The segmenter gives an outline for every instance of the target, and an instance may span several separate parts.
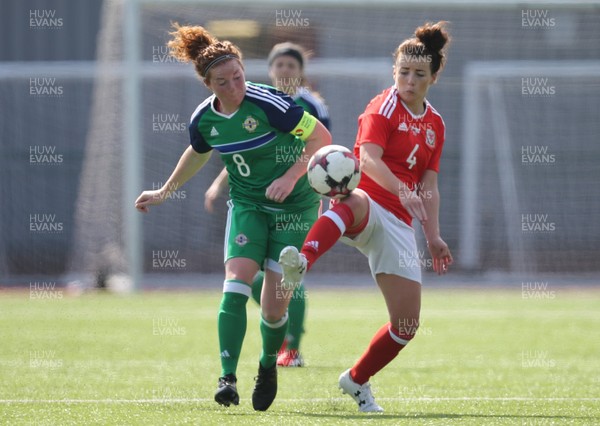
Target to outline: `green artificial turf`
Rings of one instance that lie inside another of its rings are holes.
[[[337,377],[359,357],[375,332],[387,319],[384,302],[379,292],[358,289],[320,290],[314,286],[307,292],[308,314],[302,350],[307,365],[303,368],[279,368],[279,395],[268,412],[253,412],[251,397],[260,344],[258,308],[251,300],[248,304],[248,329],[238,372],[239,407],[219,407],[213,400],[219,368],[216,316],[221,292],[159,292],[128,295],[90,294],[74,297],[57,288],[46,294],[23,292],[3,292],[0,296],[0,422],[13,425],[124,424],[148,425],[169,424],[387,424],[435,425],[470,424],[495,425],[600,425],[600,291],[592,289],[576,290],[558,288],[535,295],[525,294],[519,289],[424,289],[421,327],[412,343],[389,365],[371,381],[377,402],[386,410],[383,414],[360,414],[352,400],[337,389]]]

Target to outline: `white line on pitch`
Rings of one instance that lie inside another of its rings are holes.
[[[213,398],[164,398],[162,399],[55,399],[51,400],[33,399],[0,399],[0,404],[84,404],[88,403],[97,404],[157,403],[197,403],[212,402]],[[588,397],[425,397],[403,398],[391,398],[377,398],[378,401],[432,402],[439,401],[588,401],[593,402],[600,401],[600,398]],[[349,401],[348,398],[334,397],[336,398],[309,398],[287,399],[277,399],[281,402],[294,403],[330,402]]]

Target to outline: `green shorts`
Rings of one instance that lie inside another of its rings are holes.
[[[255,260],[260,267],[268,268],[277,272],[281,272],[278,262],[280,252],[285,247],[291,245],[300,249],[309,230],[318,217],[320,209],[320,203],[303,210],[290,211],[283,209],[274,209],[244,202],[229,200],[227,204],[229,208],[225,233],[225,250],[224,261],[237,257],[249,258]]]

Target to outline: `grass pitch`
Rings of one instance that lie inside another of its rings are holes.
[[[414,341],[372,381],[375,397],[385,410],[382,414],[359,414],[353,401],[337,389],[337,376],[355,361],[386,317],[383,299],[376,290],[320,290],[313,285],[308,291],[307,333],[302,344],[307,367],[279,370],[280,391],[272,407],[266,413],[253,412],[250,399],[259,351],[258,308],[251,300],[248,304],[248,330],[238,373],[241,405],[224,409],[212,400],[219,368],[216,315],[221,293],[216,291],[180,293],[161,292],[122,296],[95,293],[72,298],[58,290],[47,293],[16,292],[0,294],[0,417],[3,424],[110,424],[204,424],[391,424],[434,425],[471,424],[494,425],[600,425],[600,291],[591,289],[575,290],[558,288],[529,295],[520,289],[424,289],[422,325]]]

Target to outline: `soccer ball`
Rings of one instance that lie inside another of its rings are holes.
[[[348,195],[358,184],[360,180],[360,171],[359,162],[350,150],[345,147],[338,145],[328,145],[318,150],[312,157],[309,162],[307,170],[308,180],[312,188],[319,194],[334,198],[342,198]]]

